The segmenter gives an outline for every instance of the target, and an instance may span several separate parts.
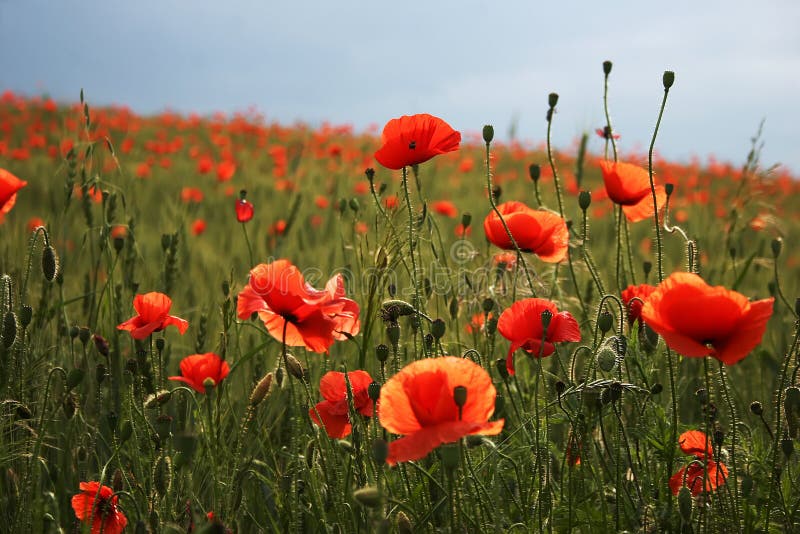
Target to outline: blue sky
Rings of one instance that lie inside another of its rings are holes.
[[[582,2],[486,1],[392,2],[340,0],[336,2],[197,1],[0,0],[0,87],[35,95],[46,91],[59,100],[75,101],[82,87],[91,105],[119,103],[145,113],[166,109],[202,112],[243,110],[254,104],[268,119],[346,122],[362,127],[404,114],[426,112],[438,115],[462,131],[478,131],[485,122],[493,124],[501,138],[516,116],[520,139],[543,140],[548,92],[561,94],[552,137],[563,148],[582,132],[602,125],[602,60],[613,60],[610,98],[612,119],[624,149],[648,146],[662,93],[661,74],[668,69],[677,73],[656,148],[665,156],[681,160],[711,154],[741,165],[761,119],[765,119],[762,160],[766,166],[779,162],[800,173],[800,151],[795,147],[800,116],[800,3],[792,0],[760,2],[676,0],[666,3],[636,1]]]

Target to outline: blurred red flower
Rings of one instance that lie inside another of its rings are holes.
[[[682,451],[686,454],[695,456],[696,460],[682,468],[669,479],[669,486],[673,494],[677,495],[684,485],[690,489],[693,496],[697,496],[704,491],[703,479],[706,478],[705,491],[710,492],[715,490],[727,481],[728,469],[723,463],[711,460],[713,453],[710,441],[704,432],[694,430],[682,433],[678,441]]]
[[[647,170],[632,164],[619,162],[601,161],[600,165],[606,190],[610,199],[615,203],[621,205],[627,219],[632,222],[637,222],[654,216],[654,210],[649,175]],[[664,186],[655,186],[657,202],[659,211],[666,203],[666,194]]]
[[[29,219],[26,225],[26,230],[27,228],[28,233],[32,233],[36,228],[46,225],[43,219],[39,217],[34,216]]]
[[[642,309],[644,302],[655,289],[655,286],[647,284],[640,284],[635,286],[631,285],[621,292],[621,298],[627,310],[627,318],[630,325],[640,318]]]
[[[4,169],[0,168],[0,223],[4,217],[14,207],[16,200],[16,195],[18,191],[27,185],[26,181],[21,180],[11,173]]]
[[[267,264],[260,264],[251,269],[248,283],[238,295],[237,315],[241,319],[248,319],[254,312],[263,321],[268,331],[275,339],[282,340],[285,330],[285,343],[290,346],[302,346],[314,352],[326,352],[335,340],[341,340],[358,334],[360,328],[358,303],[345,297],[344,278],[340,273],[329,280],[324,290],[317,290],[307,284],[300,270],[287,260],[283,259]]]
[[[468,359],[449,356],[438,358],[429,358],[415,361],[405,367],[387,381],[381,389],[379,404],[379,421],[387,431],[405,436],[390,442],[387,463],[392,464],[420,459],[442,444],[456,441],[467,435],[496,435],[502,431],[504,420],[488,421],[495,409],[496,390],[489,375],[482,367]],[[465,389],[465,403],[460,407],[456,404],[455,391],[457,387]]]
[[[566,257],[569,239],[569,233],[564,219],[552,212],[541,210],[535,210],[518,201],[510,201],[499,205],[498,210],[501,214],[511,234],[519,247],[522,251],[536,254],[543,262],[558,263]],[[484,231],[488,240],[499,248],[510,250],[514,248],[509,236],[496,212],[492,210],[486,217],[484,221]]]
[[[120,534],[127,525],[127,518],[118,507],[118,498],[110,487],[93,482],[80,482],[79,487],[81,492],[72,497],[71,504],[76,517],[82,522],[91,525],[91,534],[99,534],[102,530],[103,534]]]
[[[218,355],[214,353],[210,352],[209,353],[189,355],[181,360],[180,364],[181,376],[170,376],[169,379],[183,382],[187,384],[195,390],[201,393],[205,393],[205,387],[204,382],[208,379],[213,380],[213,386],[217,386],[228,376],[230,369],[229,364]]]
[[[181,200],[185,203],[192,203],[190,202],[198,203],[202,202],[204,197],[203,191],[196,187],[183,187],[181,191]]]
[[[193,235],[198,236],[205,232],[207,225],[206,221],[203,219],[196,219],[192,224],[191,230]]]
[[[687,357],[702,357],[710,355],[728,365],[732,365],[744,358],[760,343],[773,310],[774,297],[751,302],[744,295],[720,286],[710,286],[697,274],[681,272],[672,274],[660,284],[646,300],[641,312],[641,317],[648,326],[663,337],[669,347]]]
[[[254,205],[245,199],[246,192],[242,191],[239,198],[236,201],[235,208],[237,220],[238,222],[243,223],[247,222],[251,220],[254,214]]]
[[[316,424],[324,426],[329,437],[336,439],[344,438],[351,433],[351,426],[347,396],[347,386],[344,372],[329,371],[320,379],[320,392],[325,400],[309,410],[310,417]],[[363,416],[370,418],[373,414],[373,403],[368,394],[368,387],[373,381],[372,377],[365,371],[361,370],[347,372],[347,379],[350,383],[354,409]]]
[[[453,202],[445,200],[440,201],[436,201],[431,204],[431,207],[434,212],[444,216],[452,218],[456,217],[458,212],[457,208]]]
[[[622,136],[617,133],[612,133],[609,127],[605,125],[605,127],[596,129],[595,132],[598,136],[604,139],[609,140],[613,137],[613,139],[618,139]]]
[[[230,180],[233,176],[236,170],[236,166],[234,162],[229,160],[223,160],[218,164],[216,169],[217,177],[218,182],[225,182]]]
[[[572,315],[567,311],[558,312],[555,304],[549,300],[538,298],[528,298],[516,302],[510,307],[504,310],[499,318],[497,327],[501,335],[511,342],[507,356],[506,367],[510,375],[515,374],[513,355],[516,350],[521,348],[533,357],[548,356],[555,351],[554,342],[576,342],[582,340],[579,325]],[[542,314],[546,311],[551,314],[550,321],[545,334],[544,327],[542,323]]]
[[[146,294],[137,294],[134,298],[133,305],[138,315],[118,325],[117,329],[128,331],[134,339],[145,339],[154,332],[160,331],[171,325],[176,327],[182,336],[188,328],[188,321],[168,314],[173,303],[167,295],[157,292],[151,292]]]
[[[382,145],[374,154],[375,159],[385,167],[396,170],[408,166],[425,162],[437,155],[458,150],[461,139],[461,135],[440,118],[427,114],[410,115],[390,120],[385,126],[382,135]]]

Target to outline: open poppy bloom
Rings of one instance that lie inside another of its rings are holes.
[[[528,298],[516,302],[510,307],[504,310],[499,318],[497,326],[499,332],[511,342],[507,356],[506,367],[510,375],[515,375],[513,355],[516,350],[521,348],[534,357],[548,356],[555,351],[554,342],[576,342],[581,340],[581,333],[577,322],[568,311],[558,312],[555,304],[549,300],[538,298]],[[541,318],[544,311],[551,312],[550,322],[545,333]]]
[[[468,359],[449,356],[438,358],[429,358],[415,361],[405,367],[387,381],[381,389],[379,415],[381,425],[390,432],[405,436],[390,442],[387,462],[391,465],[401,462],[421,459],[441,444],[454,442],[468,435],[496,435],[502,431],[504,420],[488,421],[494,411],[496,391],[489,375],[482,367]],[[465,388],[466,398],[460,409],[456,402],[455,393],[456,387]]]
[[[684,454],[695,456],[696,460],[682,468],[669,479],[669,486],[673,494],[677,495],[684,485],[690,489],[693,496],[697,496],[704,491],[703,478],[707,469],[705,491],[710,492],[715,490],[725,482],[728,476],[728,469],[724,464],[711,459],[713,452],[707,436],[702,431],[685,431],[679,438],[680,447]]]
[[[648,170],[629,163],[601,161],[600,165],[606,190],[610,199],[615,203],[621,205],[627,219],[632,222],[637,222],[654,216],[654,210]],[[655,186],[658,209],[663,207],[666,201],[666,193],[663,186]]]
[[[16,200],[16,195],[18,191],[27,185],[26,181],[21,180],[11,173],[4,169],[0,169],[0,223],[4,217],[14,207]]]
[[[519,247],[522,251],[536,254],[543,261],[553,263],[561,262],[566,256],[568,248],[569,234],[565,220],[557,214],[542,210],[535,210],[518,201],[510,201],[501,204],[497,207],[511,234]],[[493,209],[484,220],[484,231],[488,240],[500,248],[507,250],[515,249],[507,233],[499,216]]]
[[[81,492],[72,497],[71,504],[77,518],[84,523],[91,524],[91,534],[99,534],[102,530],[103,534],[120,534],[127,525],[127,518],[118,507],[118,498],[110,487],[93,482],[80,482],[79,487]]]
[[[621,292],[621,298],[627,310],[627,318],[630,325],[633,325],[637,319],[640,319],[642,308],[647,297],[655,290],[655,286],[647,284],[640,284],[635,286],[631,285]]]
[[[440,154],[458,150],[462,135],[440,118],[427,114],[416,114],[390,120],[383,129],[382,138],[382,145],[374,154],[375,159],[386,168],[397,170],[407,166],[423,163]]]
[[[290,346],[301,346],[315,352],[326,352],[334,341],[358,334],[360,328],[358,303],[345,297],[344,280],[341,274],[331,277],[324,290],[317,290],[306,283],[300,270],[287,260],[283,259],[267,264],[259,264],[250,271],[249,282],[239,294],[237,306],[238,317],[244,320],[256,312],[272,336]]]
[[[744,358],[760,343],[773,310],[774,297],[751,302],[744,295],[720,286],[708,286],[699,275],[691,273],[674,273],[664,280],[646,300],[641,312],[641,317],[650,328],[662,336],[670,348],[687,357],[703,357],[709,354],[727,365],[732,365]]]
[[[349,435],[352,429],[348,412],[347,386],[344,373],[329,371],[320,379],[320,394],[326,399],[309,410],[310,417],[316,424],[324,426],[329,438],[340,439]],[[374,381],[366,371],[359,370],[346,373],[350,384],[353,405],[356,411],[366,417],[371,417],[373,413],[373,403],[368,394],[368,387]]]
[[[188,322],[183,319],[169,315],[172,302],[167,295],[157,292],[151,292],[146,294],[137,294],[134,298],[133,305],[138,315],[118,325],[117,329],[129,331],[133,339],[145,339],[154,332],[160,331],[171,325],[176,327],[182,336],[188,328]]]
[[[184,382],[195,390],[201,393],[205,393],[205,386],[204,382],[208,379],[212,380],[214,386],[220,385],[218,384],[229,375],[230,368],[228,363],[215,353],[207,353],[203,354],[196,354],[188,356],[182,359],[180,363],[181,376],[172,376],[168,379]]]

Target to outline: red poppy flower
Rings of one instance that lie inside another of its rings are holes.
[[[203,192],[199,188],[193,187],[184,187],[181,191],[181,200],[186,203],[199,203],[203,201],[204,196]]]
[[[696,460],[682,468],[669,479],[669,486],[673,494],[677,495],[685,484],[691,491],[692,495],[696,496],[703,492],[704,472],[707,468],[705,491],[710,492],[716,490],[720,485],[724,484],[728,476],[728,468],[722,463],[711,460],[713,452],[710,441],[704,432],[693,430],[682,433],[679,439],[680,448],[685,454],[695,456]]]
[[[437,155],[458,150],[461,139],[461,135],[440,118],[427,114],[418,114],[410,116],[403,116],[389,121],[383,129],[382,138],[382,145],[374,154],[375,159],[385,167],[396,170],[408,166],[422,163],[429,160]]]
[[[472,232],[472,226],[464,227],[463,223],[459,223],[455,228],[454,232],[456,237],[463,238],[470,236]]]
[[[200,235],[205,232],[207,225],[206,221],[202,219],[196,219],[192,225],[192,234],[196,236]]]
[[[489,375],[482,367],[468,359],[449,357],[423,359],[413,362],[402,369],[385,383],[381,389],[379,415],[381,425],[390,432],[405,436],[390,442],[387,461],[391,466],[395,463],[420,459],[442,444],[456,441],[469,434],[496,435],[502,431],[504,420],[488,421],[494,411],[496,391]],[[454,389],[459,386],[466,389],[466,401],[459,411],[454,397]]]
[[[46,224],[43,219],[39,217],[34,216],[29,219],[26,225],[26,229],[30,234],[37,228]]]
[[[452,218],[456,217],[458,212],[457,207],[451,201],[443,200],[441,201],[436,201],[431,204],[431,207],[434,212],[447,217]]]
[[[641,312],[641,317],[649,327],[662,336],[669,347],[687,357],[701,357],[710,355],[730,366],[742,359],[760,343],[773,310],[774,297],[751,302],[743,295],[720,286],[709,286],[698,275],[691,273],[674,273],[664,280],[646,300]]]
[[[229,364],[214,353],[207,353],[203,354],[196,354],[188,356],[182,359],[180,363],[181,376],[172,376],[168,379],[184,382],[195,390],[201,393],[205,393],[205,389],[204,382],[209,378],[214,381],[214,386],[219,385],[221,381],[228,376],[230,369]]]
[[[0,223],[6,214],[10,212],[16,201],[16,195],[18,191],[27,185],[26,181],[21,180],[6,170],[0,168]]]
[[[236,200],[235,209],[238,222],[243,223],[247,222],[251,220],[254,214],[254,205],[245,199],[246,193],[245,191],[240,191],[240,198]]]
[[[229,160],[222,160],[217,166],[216,172],[217,174],[217,182],[225,182],[230,180],[233,176],[236,170],[236,166],[234,162]]]
[[[608,195],[614,203],[621,205],[628,221],[635,222],[653,217],[654,211],[648,170],[632,164],[619,162],[601,161],[600,165],[605,186]],[[666,201],[666,193],[663,186],[656,186],[656,196],[658,209],[662,208]]]
[[[316,206],[321,209],[325,209],[329,207],[330,203],[329,199],[327,197],[320,195],[319,195],[315,197],[315,201],[314,201]]]
[[[465,325],[465,331],[470,334],[479,332],[483,332],[485,328],[485,323],[487,319],[490,319],[495,315],[491,312],[487,315],[483,313],[479,313],[472,315],[469,323]]]
[[[317,425],[323,425],[330,438],[341,439],[350,434],[352,429],[348,413],[347,386],[344,373],[329,371],[320,379],[320,393],[326,399],[308,411],[311,418]],[[366,371],[358,370],[347,373],[352,393],[353,405],[356,411],[366,417],[371,417],[373,413],[373,404],[368,395],[368,386],[374,381]]]
[[[77,518],[84,523],[91,524],[91,534],[99,534],[102,530],[103,534],[120,534],[127,525],[127,518],[118,507],[118,498],[110,487],[93,482],[80,482],[79,487],[81,492],[72,497],[71,504]]]
[[[345,298],[344,279],[340,273],[329,280],[324,290],[317,290],[307,284],[299,269],[285,259],[266,264],[259,264],[251,270],[249,282],[238,296],[237,312],[239,319],[246,319],[256,312],[274,338],[282,341],[285,328],[285,343],[290,346],[302,346],[314,352],[326,352],[335,340],[346,339],[347,335],[357,335],[360,329],[358,304],[352,300]]]
[[[558,263],[566,257],[569,239],[569,233],[564,219],[552,212],[541,210],[535,210],[518,201],[510,201],[499,205],[498,209],[521,251],[535,253],[543,262]],[[499,248],[510,250],[514,248],[502,223],[496,212],[492,210],[486,217],[484,221],[484,231],[488,240]]]
[[[384,204],[387,209],[392,210],[399,208],[399,199],[397,195],[389,195],[384,198]]]
[[[169,315],[172,302],[167,295],[157,292],[151,292],[146,294],[137,294],[134,298],[133,305],[138,315],[118,325],[117,329],[129,331],[133,339],[145,339],[154,332],[160,331],[171,325],[177,327],[182,336],[188,328],[188,322],[183,319]]]
[[[521,348],[534,357],[548,356],[555,351],[554,342],[576,342],[581,340],[581,333],[577,322],[568,311],[558,312],[555,304],[549,300],[538,298],[528,298],[516,302],[510,307],[504,310],[498,321],[498,331],[511,342],[507,357],[506,367],[510,375],[515,374],[513,355],[517,349]],[[549,311],[552,315],[545,336],[541,318],[543,311]]]
[[[621,292],[621,297],[624,304],[626,306],[629,324],[633,325],[636,320],[640,318],[643,304],[647,297],[655,290],[655,286],[647,284],[641,284],[636,286],[630,285]]]
[[[612,133],[610,129],[606,125],[606,127],[596,129],[595,132],[598,136],[604,139],[609,140],[613,137],[613,139],[618,139],[622,136],[617,133]]]
[[[492,259],[494,265],[498,267],[502,266],[508,271],[512,271],[515,266],[517,261],[517,257],[516,253],[512,252],[506,252],[500,253],[494,255]]]

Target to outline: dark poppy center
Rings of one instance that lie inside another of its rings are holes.
[[[284,313],[283,316],[286,321],[292,323],[296,323],[298,319],[297,318],[294,314],[290,313]]]
[[[409,148],[410,150],[414,150],[416,147],[416,143],[415,141],[411,141],[409,144]]]

